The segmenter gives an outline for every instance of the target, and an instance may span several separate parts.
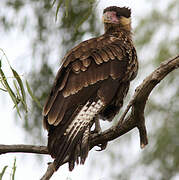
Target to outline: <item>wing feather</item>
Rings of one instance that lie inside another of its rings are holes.
[[[79,73],[82,66],[82,63],[79,61],[74,61],[72,64],[72,68],[75,73]]]
[[[67,54],[64,58],[62,67],[59,71],[56,78],[51,94],[48,99],[46,104],[44,108],[43,114],[49,118],[43,118],[46,120],[48,119],[48,123],[52,125],[52,124],[57,125],[62,120],[65,113],[69,108],[67,104],[64,105],[65,99],[68,98],[69,102],[71,97],[79,92],[84,88],[106,79],[110,77],[113,79],[119,78],[126,72],[127,62],[125,58],[126,55],[122,49],[121,51],[121,46],[124,46],[124,44],[118,44],[120,43],[119,39],[115,37],[113,38],[109,35],[105,35],[85,41],[81,43],[70,51]],[[118,59],[123,63],[119,63]]]
[[[87,58],[83,59],[82,58],[82,62],[83,66],[87,68],[87,66],[88,68],[91,62],[91,59]]]
[[[111,46],[110,46],[112,50],[115,54],[115,58],[116,56],[118,60],[122,60],[123,58],[124,56],[125,58],[125,53],[122,52],[121,48],[117,46],[112,44]]]
[[[66,112],[67,103],[63,102],[63,104],[61,101],[61,107],[58,107],[60,111],[57,113],[58,115],[56,118],[55,122],[52,124],[55,126],[57,126],[62,120],[63,119]]]
[[[104,49],[108,55],[108,56],[110,60],[114,60],[115,58],[115,56],[109,47],[104,47]]]
[[[103,62],[102,57],[98,54],[100,53],[94,52],[93,52],[91,56],[92,56],[95,61],[95,63],[99,65]]]
[[[53,104],[53,109],[52,107],[48,113],[48,121],[50,125],[54,124],[58,116],[59,112],[61,112],[62,109],[64,105],[64,98],[61,96],[63,95],[59,93],[55,100]]]
[[[47,115],[51,108],[58,94],[59,90],[63,89],[63,88],[65,85],[69,75],[70,69],[66,70],[65,70],[62,65],[58,72],[54,82],[53,87],[50,93],[45,105],[44,106],[42,114],[45,116]]]
[[[99,53],[101,56],[104,62],[107,62],[109,60],[109,56],[108,55],[104,49],[103,48],[100,52],[99,50]]]

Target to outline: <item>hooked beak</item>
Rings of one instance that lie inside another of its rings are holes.
[[[104,15],[103,13],[102,21],[103,19],[103,23],[110,23],[112,19],[110,17],[108,12],[107,11]]]

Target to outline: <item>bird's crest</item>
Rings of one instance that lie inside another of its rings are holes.
[[[115,6],[111,6],[106,8],[105,8],[103,12],[104,13],[108,11],[115,11],[116,12],[118,16],[123,16],[127,18],[131,17],[131,9],[127,7],[119,7]]]

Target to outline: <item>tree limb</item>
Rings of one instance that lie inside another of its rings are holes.
[[[46,146],[42,146],[28,145],[21,144],[17,145],[4,145],[0,144],[0,156],[1,154],[10,153],[16,153],[20,152],[21,153],[28,153],[43,154],[48,154],[48,151]]]
[[[49,180],[53,174],[54,174],[56,170],[55,171],[55,166],[54,161],[53,163],[49,163],[48,167],[45,174],[43,176],[40,180]]]
[[[116,125],[108,129],[99,135],[93,135],[91,138],[90,143],[90,147],[92,148],[97,145],[103,143],[113,140],[128,132],[134,128],[137,127],[139,130],[141,146],[143,148],[147,143],[147,134],[145,126],[144,111],[146,103],[147,100],[150,94],[154,87],[172,71],[178,68],[179,68],[179,55],[175,56],[177,57],[171,58],[161,63],[159,67],[155,70],[147,77],[145,78],[141,84],[137,87],[133,96],[127,107],[127,108],[124,112],[119,121]],[[132,110],[129,116],[126,119],[125,117],[127,113],[132,106]]]
[[[133,96],[126,109],[119,120],[119,121],[116,125],[111,127],[105,131],[100,134],[95,134],[91,135],[90,140],[90,149],[100,144],[104,144],[109,141],[111,141],[121,136],[136,127],[138,128],[140,137],[140,142],[141,148],[146,147],[144,146],[148,143],[147,136],[147,130],[146,132],[144,113],[146,102],[151,92],[155,86],[171,72],[176,69],[179,68],[179,54],[175,57],[165,61],[154,71],[147,77],[145,78],[141,84],[137,87]],[[44,146],[19,145],[0,145],[0,154],[12,152],[34,153],[41,154],[48,154],[48,149]],[[54,166],[54,162],[49,164],[48,168],[45,174],[41,179],[42,180],[48,180],[52,176],[55,171]],[[130,114],[126,117],[126,116],[130,109],[132,109],[131,110]],[[65,162],[63,163],[65,163],[69,160],[65,160]]]

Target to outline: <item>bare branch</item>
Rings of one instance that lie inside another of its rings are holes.
[[[146,102],[150,94],[154,87],[172,71],[178,68],[179,68],[179,54],[175,57],[165,61],[154,71],[147,77],[143,80],[142,84],[136,88],[135,92],[124,113],[119,121],[116,126],[114,126],[108,129],[99,135],[93,135],[91,138],[90,143],[90,147],[92,148],[97,145],[103,143],[113,140],[117,138],[126,133],[132,129],[136,127],[139,129],[141,145],[142,149],[147,143],[147,134],[145,126],[144,111]],[[126,118],[125,117],[130,108],[132,106],[132,110],[130,115]]]
[[[54,161],[53,163],[49,163],[46,173],[44,175],[40,180],[49,180],[52,176],[56,170],[55,171],[55,166]]]
[[[48,151],[46,146],[42,146],[26,145],[21,144],[19,145],[4,145],[0,144],[0,154],[11,153],[19,153],[17,152],[24,153],[28,153],[43,154],[48,154]]]

